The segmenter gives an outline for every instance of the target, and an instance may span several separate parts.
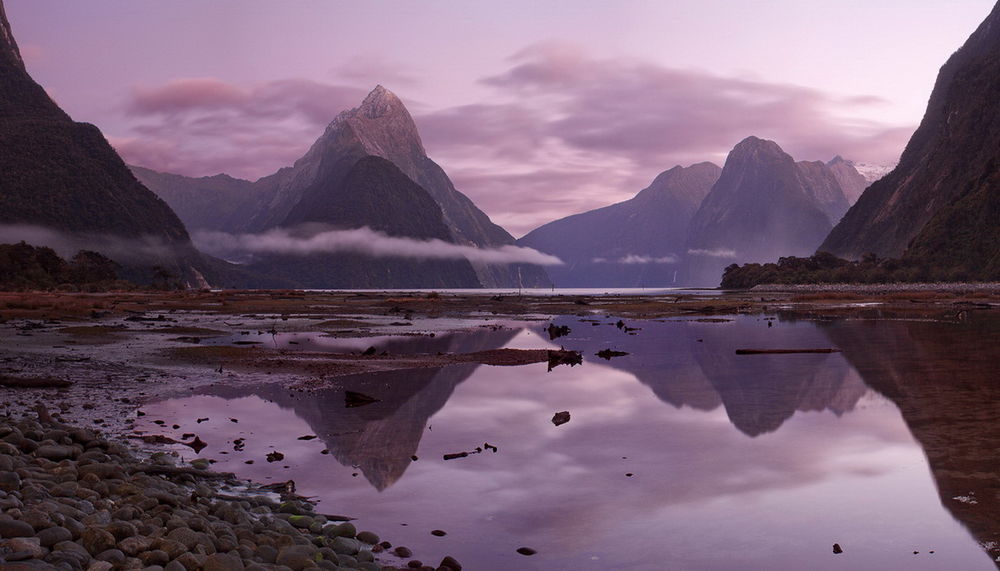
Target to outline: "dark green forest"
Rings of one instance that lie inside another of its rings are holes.
[[[782,257],[775,263],[748,263],[743,265],[733,264],[725,268],[720,286],[725,289],[745,289],[764,284],[852,284],[954,282],[975,282],[1000,280],[1000,274],[996,267],[964,264],[958,259],[943,264],[941,260],[906,256],[902,259],[892,258],[879,258],[873,254],[867,254],[857,261],[844,260],[826,252],[819,252],[809,257]]]

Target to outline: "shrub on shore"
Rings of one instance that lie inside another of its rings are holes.
[[[743,265],[733,264],[725,268],[720,286],[725,289],[746,289],[763,284],[865,284],[888,283],[956,282],[995,280],[999,277],[975,271],[963,266],[945,267],[936,267],[920,260],[906,258],[898,259],[891,258],[881,259],[873,254],[867,254],[857,261],[844,260],[826,252],[819,252],[807,258],[793,257],[782,257],[775,263],[748,263]]]

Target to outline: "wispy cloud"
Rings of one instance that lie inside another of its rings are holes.
[[[225,172],[238,177],[256,179],[289,165],[302,156],[327,124],[339,113],[358,104],[368,91],[362,88],[328,84],[302,79],[293,79],[243,85],[208,77],[178,79],[159,86],[137,86],[133,90],[124,109],[136,125],[128,135],[108,138],[126,161],[157,170],[192,176],[210,175]]]
[[[701,256],[719,258],[736,258],[737,254],[735,250],[724,248],[719,248],[715,249],[689,249],[687,253],[693,256]]]
[[[670,255],[661,257],[657,257],[646,255],[641,255],[630,254],[616,259],[598,258],[593,258],[592,263],[609,263],[629,265],[654,264],[677,264],[680,260],[676,255]]]
[[[280,254],[297,256],[319,253],[352,253],[381,258],[390,257],[424,259],[463,259],[490,264],[505,264],[520,263],[547,266],[559,265],[563,263],[559,258],[528,248],[513,246],[487,249],[450,243],[435,239],[425,240],[389,236],[366,227],[356,229],[324,231],[301,237],[294,231],[278,229],[258,234],[230,234],[218,232],[198,232],[193,235],[195,246],[209,253],[226,254],[235,252]]]

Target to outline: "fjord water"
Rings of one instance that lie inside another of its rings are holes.
[[[264,481],[295,480],[298,493],[320,500],[318,511],[358,517],[358,529],[371,529],[430,565],[449,553],[470,569],[993,569],[994,564],[982,546],[995,539],[996,478],[982,477],[996,469],[997,441],[988,374],[996,357],[981,340],[998,331],[998,320],[964,318],[953,322],[884,319],[819,321],[742,316],[715,320],[683,319],[628,322],[634,332],[617,327],[615,317],[560,317],[554,323],[571,327],[570,334],[551,341],[541,325],[520,329],[489,329],[441,337],[429,348],[426,338],[412,338],[425,350],[460,352],[501,347],[529,348],[560,347],[584,351],[584,365],[547,370],[544,364],[515,367],[463,365],[339,378],[320,390],[292,391],[273,385],[211,387],[196,395],[146,405],[147,419],[180,423],[179,432],[198,432],[210,446],[200,454],[218,461],[213,468]],[[842,347],[843,354],[735,355],[735,348]],[[382,401],[363,407],[345,408],[344,390],[363,392]],[[630,353],[606,362],[594,354],[605,347]],[[557,411],[570,411],[571,421],[556,427],[550,420]],[[272,449],[284,453],[283,462],[264,461]],[[484,451],[446,462],[443,454]],[[523,545],[538,551],[531,557],[515,553]],[[233,449],[237,438],[246,438],[245,449]]]

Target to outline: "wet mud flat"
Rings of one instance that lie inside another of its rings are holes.
[[[225,425],[244,426],[215,414],[206,422],[157,409],[157,404],[197,395],[238,400],[257,393],[274,402],[330,402],[354,412],[357,424],[331,429],[329,435],[344,444],[339,451],[309,438],[302,445],[316,444],[315,455],[328,454],[371,480],[371,486],[392,487],[416,455],[420,439],[410,445],[399,427],[411,421],[378,421],[376,411],[397,411],[395,419],[436,392],[422,387],[445,387],[429,410],[439,410],[455,388],[482,364],[515,375],[523,368],[552,366],[552,352],[564,349],[590,362],[622,363],[624,368],[649,359],[629,345],[652,334],[653,324],[690,324],[721,331],[737,319],[756,320],[764,328],[784,321],[883,323],[960,323],[996,312],[1000,299],[994,292],[888,291],[882,294],[826,291],[817,293],[756,292],[710,296],[497,296],[413,293],[193,292],[166,294],[0,294],[0,395],[0,413],[31,419],[38,404],[43,404],[55,422],[101,430],[110,443],[127,443],[141,463],[156,455],[188,470],[200,451],[191,446],[198,438],[218,444]],[[370,466],[346,450],[365,448],[375,426],[400,448],[399,459],[373,459]],[[488,461],[490,436],[482,442],[454,442],[445,454],[474,453],[448,463]],[[279,469],[282,461],[268,462],[262,449],[242,475],[270,484],[280,481],[280,470],[257,478],[255,466]],[[387,561],[399,566],[419,556],[437,562],[450,553],[406,541],[417,555]],[[934,467],[942,480],[975,487],[974,478]],[[613,344],[591,344],[579,336],[588,331],[613,332]],[[990,441],[995,430],[980,422],[974,429],[984,433],[976,442]],[[773,350],[823,348],[798,346],[784,338]],[[538,559],[514,551],[528,545],[511,545],[505,548],[525,562]],[[983,516],[974,504],[964,503],[954,509]],[[555,359],[556,374],[575,365]],[[224,439],[231,445],[245,436],[235,432]],[[233,469],[217,451],[209,458]],[[317,431],[301,430],[299,436],[316,438]],[[325,500],[322,511],[341,511]],[[850,346],[848,340],[833,342],[828,347]],[[363,508],[354,508],[351,517],[365,516]],[[567,428],[580,422],[575,410]],[[974,474],[975,460],[961,470]],[[349,391],[359,400],[350,409]],[[392,532],[384,522],[375,532]],[[952,495],[976,499],[965,491]],[[563,408],[546,412],[547,420]],[[983,534],[994,532],[983,522]]]

